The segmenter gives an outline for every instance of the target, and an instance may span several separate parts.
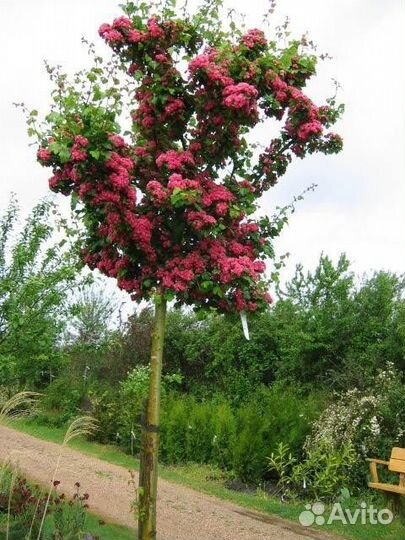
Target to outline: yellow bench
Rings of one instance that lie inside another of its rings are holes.
[[[371,481],[367,484],[370,488],[385,492],[394,493],[400,495],[405,496],[405,448],[393,448],[391,454],[390,461],[385,461],[377,459],[366,459],[370,464]],[[382,465],[387,466],[389,471],[399,473],[399,484],[394,484],[382,483],[379,479],[377,465]]]

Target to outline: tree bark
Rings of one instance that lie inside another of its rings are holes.
[[[149,393],[143,419],[143,431],[140,461],[139,486],[138,496],[139,500],[138,511],[138,540],[156,540],[156,511],[158,468],[158,456],[160,433],[160,405],[161,383],[162,364],[166,316],[166,300],[161,297],[157,297],[155,305],[155,314],[152,334],[151,355],[151,371]]]

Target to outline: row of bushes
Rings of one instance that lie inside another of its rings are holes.
[[[190,396],[169,395],[166,401],[162,419],[162,431],[161,454],[163,461],[170,463],[179,463],[193,461],[213,464],[223,469],[233,471],[238,478],[246,482],[258,482],[267,476],[267,459],[281,441],[286,441],[296,453],[300,453],[313,421],[319,413],[320,397],[301,397],[294,389],[277,387],[270,389],[264,387],[256,392],[254,397],[236,409],[232,409],[229,402],[220,397],[201,402]]]
[[[193,396],[180,393],[176,389],[180,381],[174,375],[165,377],[163,386],[160,453],[162,461],[171,464],[193,462],[214,464],[225,470],[233,471],[237,477],[246,482],[259,482],[266,476],[267,459],[281,441],[288,445],[299,456],[313,423],[325,407],[325,398],[321,394],[305,396],[295,389],[283,386],[261,387],[241,405],[234,407],[231,401],[222,395],[199,400]],[[47,389],[38,420],[61,427],[85,407],[99,421],[99,429],[94,438],[101,443],[119,443],[127,451],[136,455],[140,446],[140,419],[149,376],[147,368],[139,368],[132,372],[119,388],[88,387],[82,382],[64,384],[61,378]]]
[[[350,490],[361,489],[366,485],[367,473],[366,456],[388,458],[392,446],[405,446],[405,410],[402,404],[405,388],[400,373],[389,363],[376,377],[372,385],[362,390],[354,389],[334,395],[315,392],[308,395],[294,387],[278,384],[269,387],[261,386],[238,406],[222,393],[201,399],[180,392],[181,377],[174,375],[164,377],[162,397],[161,444],[160,455],[163,462],[170,464],[193,462],[211,464],[231,472],[239,479],[248,483],[259,483],[266,479],[279,480],[282,488],[299,490],[303,484],[318,497],[331,497],[345,487],[345,478],[350,478]],[[99,430],[93,437],[100,443],[118,443],[128,452],[137,455],[141,440],[140,419],[148,385],[149,373],[145,366],[132,371],[118,387],[101,387],[91,383],[57,380],[46,391],[38,419],[61,426],[85,408],[99,421]],[[326,460],[318,459],[321,447]],[[322,463],[320,471],[315,465]]]

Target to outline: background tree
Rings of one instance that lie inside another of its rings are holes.
[[[96,280],[92,285],[86,285],[81,291],[77,291],[71,303],[69,318],[64,338],[64,348],[70,359],[69,369],[81,375],[84,381],[88,381],[90,377],[99,377],[108,367],[108,353],[118,347],[117,340],[119,333],[117,315],[119,306],[117,298],[106,290],[105,283]]]
[[[140,366],[148,366],[150,359],[151,338],[153,321],[153,311],[150,305],[130,315],[124,326],[122,333],[121,347],[116,353],[114,365],[116,372],[114,376],[115,380],[122,380],[131,369]]]
[[[270,301],[264,259],[274,256],[273,240],[280,232],[283,221],[272,222],[269,217],[254,218],[260,197],[284,174],[293,156],[303,157],[314,152],[333,153],[341,150],[342,142],[338,135],[325,132],[337,119],[342,109],[331,100],[325,106],[317,107],[302,91],[308,79],[315,73],[316,59],[303,40],[281,45],[267,39],[261,30],[239,30],[233,20],[227,29],[223,24],[222,0],[206,0],[193,16],[186,12],[179,18],[174,1],[152,4],[129,1],[124,7],[125,15],[101,26],[99,33],[114,52],[113,60],[104,67],[100,57],[94,55],[94,67],[76,75],[72,84],[62,73],[49,67],[50,76],[56,83],[53,108],[42,127],[36,126],[36,111],[29,119],[31,133],[39,137],[38,161],[54,170],[49,186],[54,191],[69,195],[85,226],[83,238],[83,262],[117,280],[118,286],[129,292],[134,300],[155,298],[155,316],[152,336],[150,389],[144,419],[144,439],[140,471],[139,535],[142,540],[156,537],[157,456],[159,440],[160,385],[167,300],[175,299],[178,304],[226,312],[255,312],[265,309]],[[258,124],[272,119],[285,121],[280,133],[258,156],[246,136]],[[126,141],[120,134],[119,118],[126,104],[129,96],[132,129]],[[130,76],[123,84],[118,68]]]
[[[347,349],[347,345],[351,342],[356,314],[351,297],[354,287],[354,276],[349,270],[349,262],[343,254],[335,266],[328,257],[322,255],[318,265],[314,272],[304,273],[302,266],[298,265],[294,276],[286,286],[286,301],[278,305],[279,343],[279,376],[298,378],[304,383],[310,383],[314,379],[320,382],[330,378],[332,371],[340,371]],[[284,365],[280,358],[289,358],[288,362]],[[284,324],[289,326],[288,332]]]
[[[59,242],[51,240],[55,224],[55,208],[52,202],[44,201],[34,207],[20,230],[18,230],[19,209],[16,201],[13,197],[0,220],[0,371],[2,384],[8,386],[10,392],[29,384],[30,388],[36,388],[48,382],[61,366],[64,358],[59,344],[66,321],[67,298],[77,282],[77,258],[74,252],[67,248],[66,238]]]
[[[75,302],[71,307],[72,318],[68,329],[67,339],[70,343],[79,343],[97,349],[103,342],[107,340],[111,331],[118,307],[117,299],[111,294],[106,293],[104,284],[99,283],[95,283],[90,287],[84,288],[75,298]]]
[[[304,273],[302,266],[297,266],[295,275],[286,286],[285,292],[272,313],[274,340],[277,344],[276,350],[275,367],[278,378],[300,381],[304,385],[312,386],[314,380],[325,386],[347,389],[353,385],[361,388],[370,383],[380,369],[389,361],[403,371],[405,344],[402,331],[404,319],[404,278],[381,270],[359,282],[350,270],[350,263],[344,254],[335,265],[327,256],[322,255],[315,271]]]

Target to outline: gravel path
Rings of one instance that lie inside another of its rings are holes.
[[[186,487],[159,479],[158,522],[158,540],[325,540],[332,539],[329,535],[303,528],[296,524],[271,516],[258,513],[198,492]],[[126,469],[85,455],[77,451],[66,448],[63,452],[63,457],[57,479],[61,481],[61,487],[67,494],[73,491],[73,484],[79,481],[84,491],[90,494],[90,509],[107,521],[135,528],[134,516],[130,511],[130,504],[134,499],[134,490],[129,483],[130,475]],[[43,484],[49,484],[60,449],[59,445],[41,440],[5,427],[0,427],[0,462],[10,458],[30,479]]]

